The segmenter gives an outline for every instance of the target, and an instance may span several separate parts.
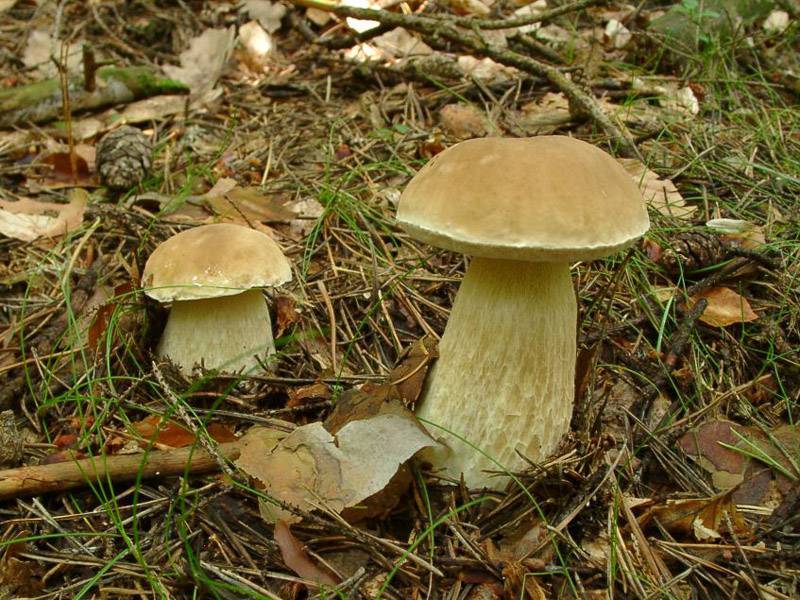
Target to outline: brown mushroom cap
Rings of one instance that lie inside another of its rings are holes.
[[[242,226],[231,224],[212,224],[198,227],[181,232],[159,245],[147,261],[143,275],[143,285],[147,294],[160,302],[203,299],[234,295],[256,287],[278,286],[292,279],[290,264],[276,243],[264,233]]]
[[[600,258],[625,247],[643,234],[649,227],[647,211],[636,183],[620,164],[605,152],[585,142],[564,136],[541,136],[530,138],[484,138],[465,141],[449,148],[435,157],[421,169],[405,189],[399,204],[397,220],[413,237],[435,246],[479,257],[544,262],[565,262]]]

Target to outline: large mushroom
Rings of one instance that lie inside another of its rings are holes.
[[[170,314],[158,347],[158,355],[167,357],[188,375],[198,366],[230,372],[259,370],[263,361],[275,352],[269,309],[261,288],[280,285],[292,279],[290,264],[276,243],[264,233],[235,224],[211,224],[183,231],[160,244],[148,259],[143,274],[143,284],[146,294],[162,303],[172,303]]]
[[[400,200],[397,220],[412,237],[440,248],[467,254],[472,257],[458,292],[439,347],[439,359],[431,374],[417,414],[436,426],[430,427],[446,448],[427,453],[431,462],[453,478],[462,474],[469,487],[500,487],[507,479],[492,476],[486,471],[524,468],[526,458],[538,462],[554,451],[569,428],[574,398],[577,305],[570,276],[570,263],[601,258],[628,246],[650,227],[645,203],[634,181],[621,165],[608,154],[587,143],[561,135],[519,139],[489,138],[471,140],[454,145],[432,159],[409,183]]]

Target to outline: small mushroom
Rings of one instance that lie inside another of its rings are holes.
[[[604,257],[628,246],[650,227],[645,203],[634,181],[617,161],[601,150],[584,142],[560,135],[518,139],[488,138],[471,140],[454,145],[432,159],[409,183],[399,202],[397,220],[412,237],[432,245],[472,256],[439,346],[439,356],[416,414],[439,427],[429,427],[447,447],[427,454],[429,460],[453,478],[462,474],[470,487],[502,487],[507,479],[489,475],[488,470],[525,468],[525,458],[539,462],[555,450],[569,428],[574,398],[577,305],[570,276],[570,263]]]
[[[183,231],[160,244],[148,259],[143,274],[143,284],[147,295],[162,303],[172,302],[170,314],[157,351],[159,356],[167,357],[188,375],[197,366],[229,372],[260,370],[259,358],[265,359],[275,353],[269,310],[261,288],[281,285],[292,279],[290,264],[276,243],[264,233],[238,225],[228,224],[211,224]]]

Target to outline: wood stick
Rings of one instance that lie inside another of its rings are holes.
[[[139,477],[144,478],[180,475],[187,471],[194,474],[216,471],[220,469],[217,459],[206,451],[196,447],[187,447],[160,451],[151,451],[145,454],[98,456],[83,459],[37,466],[22,467],[0,471],[0,500],[80,488],[94,483],[107,481],[118,482],[132,481]],[[231,461],[239,457],[241,441],[219,444],[218,453]]]

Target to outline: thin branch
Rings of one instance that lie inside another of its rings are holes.
[[[16,468],[0,471],[0,500],[52,492],[61,492],[86,486],[91,483],[108,481],[117,482],[131,481],[139,478],[161,477],[189,473],[203,473],[219,470],[218,458],[196,447],[188,447],[161,451],[152,451],[144,454],[100,456],[45,465]],[[218,453],[229,460],[238,459],[241,442],[231,442],[218,445]]]
[[[402,27],[421,34],[434,45],[441,45],[441,40],[447,40],[470,50],[477,55],[487,57],[497,62],[546,79],[564,93],[576,109],[589,117],[609,135],[625,156],[641,157],[632,139],[615,124],[590,95],[570,80],[556,68],[511,50],[494,46],[485,42],[479,35],[479,30],[470,33],[451,24],[452,20],[436,19],[424,16],[399,14],[383,10],[366,9],[347,6],[335,6],[323,0],[291,0],[294,4],[318,9],[334,13],[338,16],[377,21],[390,27]],[[475,26],[471,20],[470,25]]]

